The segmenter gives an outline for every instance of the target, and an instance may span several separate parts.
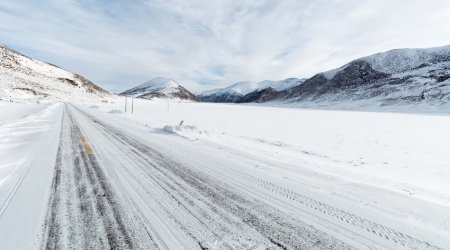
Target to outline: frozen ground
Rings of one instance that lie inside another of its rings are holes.
[[[135,100],[133,114],[123,112],[123,103],[56,104],[46,106],[41,110],[29,110],[30,115],[11,116],[12,127],[1,124],[2,147],[9,145],[2,153],[24,163],[8,170],[12,175],[4,175],[0,190],[0,241],[6,249],[23,248],[96,248],[100,247],[177,249],[184,248],[224,249],[231,248],[374,249],[445,249],[450,247],[450,154],[450,115],[311,110],[234,105]],[[14,140],[27,141],[24,151],[13,148]],[[0,167],[8,166],[2,161]]]

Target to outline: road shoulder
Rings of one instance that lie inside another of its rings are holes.
[[[15,190],[4,211],[0,218],[0,240],[2,249],[29,249],[36,248],[39,243],[40,232],[46,212],[47,204],[58,146],[61,128],[62,109],[62,105],[58,104],[53,111],[51,123],[51,127],[40,137],[43,140],[34,148],[35,152],[32,153],[23,167],[28,168],[28,170]]]

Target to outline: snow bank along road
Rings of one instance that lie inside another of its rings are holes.
[[[255,174],[240,165],[249,161],[247,154],[231,151],[236,166],[213,161],[208,155],[220,152],[215,144],[207,144],[199,151],[183,148],[191,145],[187,140],[161,132],[150,133],[137,125],[120,126],[104,114],[70,104],[55,104],[38,113],[31,119],[24,118],[17,130],[27,127],[38,128],[35,135],[27,137],[32,145],[22,157],[25,162],[13,172],[14,178],[5,177],[4,181],[13,184],[0,186],[0,239],[2,249],[29,249],[35,248],[60,249],[227,249],[445,249],[447,242],[432,242],[352,213],[339,208],[277,182],[271,181],[270,175]]]

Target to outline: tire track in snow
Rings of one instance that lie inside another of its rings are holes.
[[[292,200],[319,213],[326,215],[355,227],[360,228],[376,236],[395,243],[410,249],[430,249],[443,250],[443,249],[400,232],[381,225],[377,223],[331,206],[319,201],[293,191],[274,184],[268,181],[257,178],[243,172],[227,167],[223,169],[229,173],[248,182],[263,188],[282,197]]]
[[[46,218],[42,248],[49,249],[61,249],[72,248],[95,249],[103,248],[120,249],[155,248],[155,245],[143,226],[137,230],[140,224],[135,222],[116,195],[116,191],[111,185],[92,151],[86,151],[86,142],[82,143],[80,130],[65,106],[62,124],[61,138],[55,165],[56,166],[49,203],[49,208]]]

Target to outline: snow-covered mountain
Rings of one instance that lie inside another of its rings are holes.
[[[37,101],[44,100],[101,100],[114,96],[80,75],[72,73],[53,65],[30,58],[20,53],[1,45],[0,46],[0,99],[13,100],[33,100]]]
[[[317,74],[307,80],[292,78],[280,81],[246,82],[237,83],[226,88],[203,92],[198,96],[200,101],[211,102],[270,102],[309,107],[339,107],[352,108],[390,106],[401,106],[420,105],[430,107],[439,107],[450,104],[450,46],[422,49],[398,49],[372,55],[352,61],[339,68]]]
[[[211,90],[203,92],[197,95],[199,100],[203,102],[238,102],[242,96],[252,91],[257,88],[258,84],[257,82],[243,81],[245,82],[238,82],[224,88],[216,89]]]
[[[191,100],[195,101],[197,99],[196,96],[172,79],[162,77],[158,77],[151,80],[140,85],[125,91],[119,95],[133,96],[137,98],[149,99],[156,98],[175,98],[187,100]]]
[[[243,82],[239,82],[225,88],[211,90],[203,92],[198,95],[199,100],[205,102],[255,102],[268,101],[265,99],[273,94],[298,85],[302,83],[304,79],[291,78],[286,79],[278,81],[265,80],[267,81],[255,82],[247,81]]]
[[[337,106],[358,107],[369,106],[373,107],[399,105],[420,105],[435,106],[448,105],[450,101],[450,46],[422,49],[399,49],[376,54],[355,60],[339,68],[325,72],[317,74],[300,85],[285,90],[279,93],[272,100],[285,103],[294,103],[304,106]]]

